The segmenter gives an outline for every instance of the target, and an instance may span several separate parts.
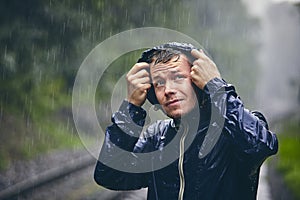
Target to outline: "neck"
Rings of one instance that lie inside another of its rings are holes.
[[[198,109],[193,109],[192,111],[187,114],[184,115],[178,118],[173,118],[174,122],[176,127],[178,127],[181,125],[179,124],[185,125],[194,126],[199,124],[200,120],[200,110]]]

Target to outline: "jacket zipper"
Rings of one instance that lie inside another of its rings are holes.
[[[183,200],[183,196],[185,187],[185,180],[183,167],[184,157],[184,147],[185,139],[187,135],[188,132],[186,128],[185,127],[184,132],[180,140],[180,147],[179,151],[180,151],[178,163],[178,168],[180,180],[180,187],[179,191],[178,200]]]

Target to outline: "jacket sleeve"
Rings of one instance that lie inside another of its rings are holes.
[[[132,152],[142,130],[146,116],[146,112],[141,108],[127,102],[124,100],[119,110],[112,117],[113,124],[106,129],[105,138],[94,173],[94,180],[100,185],[106,188],[114,190],[128,190],[139,189],[147,186],[146,173],[134,173],[135,169],[137,166],[137,160]]]
[[[278,149],[278,142],[275,134],[268,130],[267,122],[261,113],[257,112],[251,112],[245,108],[241,100],[238,96],[233,86],[228,84],[223,80],[216,78],[207,83],[204,89],[205,93],[209,94],[211,99],[211,105],[212,113],[217,112],[223,119],[224,124],[220,124],[223,126],[224,134],[227,134],[231,140],[237,155],[241,160],[246,160],[252,163],[259,165],[269,156],[277,153]]]

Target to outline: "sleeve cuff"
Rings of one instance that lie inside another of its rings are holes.
[[[211,80],[205,85],[204,90],[205,93],[211,96],[215,96],[213,95],[222,88],[224,88],[229,85],[227,83],[225,80],[219,78],[215,78]]]
[[[121,105],[119,109],[120,112],[125,113],[129,113],[129,115],[134,122],[139,125],[142,126],[144,125],[144,122],[147,114],[145,110],[141,107],[135,105],[131,103],[126,100],[124,100]]]

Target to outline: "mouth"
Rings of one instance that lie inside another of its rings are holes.
[[[166,103],[165,104],[166,107],[176,106],[180,104],[182,100],[183,102],[183,99],[174,99],[172,100],[171,100]]]

